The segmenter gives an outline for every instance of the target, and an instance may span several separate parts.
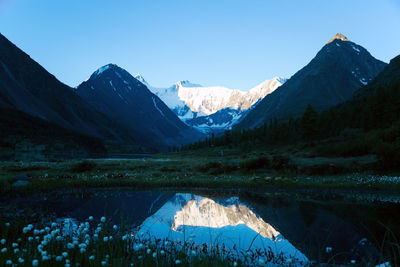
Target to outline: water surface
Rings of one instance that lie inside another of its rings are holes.
[[[352,260],[360,262],[370,259],[380,260],[381,252],[379,247],[388,228],[397,236],[400,219],[398,214],[399,204],[374,200],[357,202],[334,194],[316,197],[301,193],[286,192],[281,194],[243,189],[232,191],[173,191],[169,190],[145,191],[124,191],[109,189],[47,195],[28,199],[14,199],[11,204],[21,207],[28,207],[43,213],[43,209],[59,218],[71,218],[77,221],[85,221],[90,215],[99,218],[104,215],[119,224],[122,218],[134,226],[132,234],[180,241],[192,242],[199,245],[219,246],[232,251],[261,250],[270,250],[274,253],[294,258],[300,261],[314,260],[320,262],[326,262],[333,259],[337,262],[348,263]],[[3,202],[3,206],[10,205],[10,202]]]

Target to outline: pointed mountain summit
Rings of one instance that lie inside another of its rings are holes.
[[[334,40],[349,41],[351,40],[347,39],[343,34],[340,33],[337,33],[334,37],[330,39],[327,43],[328,44],[334,41]]]
[[[134,75],[135,80],[136,79],[145,85],[148,86],[148,83],[147,82],[141,74],[138,73]]]
[[[331,41],[326,44],[308,64],[292,76],[287,82],[265,97],[237,126],[239,128],[252,128],[269,122],[270,119],[276,118],[280,120],[284,120],[301,115],[309,103],[318,111],[325,110],[337,104],[342,103],[351,98],[356,90],[372,81],[383,69],[387,64],[374,58],[365,48],[350,41],[341,34],[337,34]]]
[[[144,81],[143,77],[137,75],[138,80],[125,70],[114,64],[109,64],[100,68],[93,73],[87,81],[79,85],[76,90],[77,94],[99,110],[125,126],[135,135],[137,141],[144,144],[151,146],[158,150],[165,150],[172,145],[180,145],[194,140],[201,137],[200,133],[184,124],[157,96],[152,93],[142,81]]]
[[[129,138],[124,129],[120,129],[116,124],[106,116],[99,112],[80,97],[74,93],[72,88],[62,83],[29,56],[13,44],[6,38],[0,34],[0,108],[5,108],[19,110],[31,116],[37,117],[67,129],[104,139],[128,140]]]

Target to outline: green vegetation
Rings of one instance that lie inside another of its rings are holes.
[[[217,245],[196,245],[191,240],[176,242],[138,235],[135,228],[131,229],[125,225],[113,225],[103,217],[97,222],[91,215],[85,222],[78,223],[73,231],[75,222],[67,220],[60,223],[54,222],[28,222],[22,218],[12,223],[1,221],[0,234],[0,265],[5,266],[12,266],[16,264],[20,266],[182,266],[244,266],[269,262],[277,264],[296,263],[295,259],[288,259],[280,255],[274,255],[270,248],[263,251],[237,251],[230,251],[223,249]]]
[[[290,148],[286,150],[256,151],[243,155],[240,149],[227,149],[218,147],[183,152],[154,155],[153,158],[133,159],[114,159],[70,160],[55,162],[38,162],[34,163],[4,162],[0,163],[0,190],[3,196],[17,194],[28,194],[32,192],[42,192],[65,188],[124,187],[204,187],[229,188],[238,186],[245,187],[267,187],[271,186],[289,188],[346,188],[396,190],[400,188],[400,180],[394,172],[391,176],[377,174],[372,172],[359,172],[377,161],[374,156],[346,158],[308,158],[304,151],[300,150],[296,152]],[[13,187],[14,177],[22,174],[32,177],[32,183],[26,186],[20,187]]]
[[[223,136],[206,138],[205,140],[182,147],[183,151],[217,147],[221,149],[234,148],[242,149],[243,155],[254,150],[263,150],[267,152],[275,150],[301,150],[310,158],[315,157],[356,157],[368,155],[375,155],[377,160],[367,166],[363,166],[364,170],[387,172],[400,171],[400,82],[396,82],[389,85],[383,86],[372,85],[365,88],[350,101],[319,114],[309,104],[301,117],[282,121],[272,120],[258,128],[247,130],[243,129],[225,132]],[[340,172],[347,172],[343,168]]]

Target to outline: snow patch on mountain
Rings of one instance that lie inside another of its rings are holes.
[[[99,75],[105,71],[106,70],[110,68],[110,64],[103,66],[98,69],[94,72],[95,75]]]
[[[154,97],[152,97],[153,102],[154,106],[159,112],[164,118],[165,116],[164,114],[159,107],[157,106],[156,101]]]

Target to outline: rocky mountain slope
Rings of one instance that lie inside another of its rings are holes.
[[[200,133],[186,125],[155,95],[141,82],[135,78],[125,70],[113,64],[109,64],[100,68],[93,73],[88,80],[79,85],[76,89],[76,93],[101,112],[117,121],[133,132],[139,142],[165,150],[168,146],[177,145],[193,141],[201,137]]]
[[[341,34],[337,34],[327,43],[307,65],[292,76],[287,82],[272,93],[266,96],[237,126],[237,128],[252,128],[263,124],[273,118],[282,119],[287,119],[291,117],[295,117],[303,113],[308,104],[311,104],[317,111],[321,111],[350,99],[356,90],[362,86],[367,84],[382,71],[387,64],[374,58],[365,48],[350,41]]]

